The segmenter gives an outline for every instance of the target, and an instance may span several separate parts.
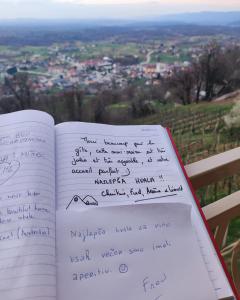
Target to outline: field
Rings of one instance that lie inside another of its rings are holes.
[[[175,62],[191,61],[191,57],[189,54],[189,47],[193,45],[197,46],[201,41],[196,41],[193,43],[184,40],[178,44],[174,55],[170,52],[163,52],[156,50],[158,46],[164,42],[166,49],[171,47],[172,44],[163,39],[150,40],[144,43],[132,41],[121,42],[111,38],[107,40],[95,42],[82,42],[78,41],[62,43],[53,43],[49,46],[45,45],[35,45],[27,44],[20,46],[10,46],[0,45],[0,55],[4,55],[8,57],[14,56],[17,61],[35,56],[39,56],[43,59],[47,59],[56,53],[55,51],[67,56],[73,57],[81,61],[93,59],[101,59],[106,56],[116,59],[125,56],[133,56],[138,58],[140,63],[141,62],[155,63],[160,62],[171,64]],[[147,61],[146,62],[147,54],[153,52]]]
[[[180,62],[189,61],[192,59],[186,53],[186,51],[180,51],[182,52],[178,55],[180,56],[168,54],[162,53],[161,54],[155,53],[151,56],[151,63],[163,62],[164,63],[173,64],[175,62]]]
[[[235,103],[205,103],[196,105],[194,104],[184,107],[180,106],[175,108],[167,108],[150,117],[144,118],[137,121],[138,124],[160,124],[171,129],[177,147],[185,165],[208,157],[240,146],[240,128],[228,128],[224,122],[224,118],[230,111]],[[226,178],[218,183],[210,185],[197,191],[202,207],[240,189],[240,175],[236,174],[230,178]],[[240,238],[240,218],[231,222],[228,240],[229,243]]]
[[[138,57],[140,61],[144,61],[146,58],[146,53],[143,53],[143,46],[137,43],[132,43],[130,42],[125,44],[121,43],[116,43],[109,41],[105,42],[91,43],[83,43],[77,42],[73,44],[69,47],[67,45],[63,47],[59,44],[53,44],[57,50],[59,46],[59,52],[65,55],[74,57],[80,61],[83,61],[91,59],[101,59],[106,56],[113,58],[117,58],[127,56],[133,56]],[[12,47],[4,46],[0,45],[0,55],[3,55],[7,57],[11,57],[14,56],[15,61],[20,61],[26,59],[26,57],[31,57],[35,55],[40,57],[43,59],[47,59],[54,53],[49,47],[43,46],[32,46]]]
[[[141,61],[145,59],[145,55],[141,53],[139,44],[133,43],[121,44],[106,42],[102,43],[92,44],[84,44],[84,49],[81,50],[74,53],[78,58],[82,61],[89,59],[92,59],[101,58],[105,56],[112,57],[114,58],[123,56],[128,55],[137,56],[139,57]]]
[[[38,55],[42,57],[46,57],[45,58],[49,57],[49,53],[48,48],[44,47],[43,47],[26,46],[21,48],[21,52],[24,53],[31,55]]]

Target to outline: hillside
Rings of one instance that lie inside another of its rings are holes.
[[[240,128],[228,128],[225,123],[224,118],[231,110],[237,101],[240,101],[240,91],[239,91],[220,98],[211,103],[205,103],[197,105],[193,104],[185,107],[179,106],[171,109],[167,109],[157,114],[150,117],[139,119],[136,124],[160,124],[171,129],[172,134],[178,149],[185,165],[208,157],[240,146]],[[209,186],[198,191],[198,197],[201,201],[201,205],[204,206],[236,191],[240,189],[240,175],[236,175]],[[230,227],[229,242],[233,241],[240,238],[239,228],[240,224],[240,219],[233,221]]]

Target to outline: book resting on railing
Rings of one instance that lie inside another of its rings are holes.
[[[94,300],[137,300],[213,300],[226,298],[237,299],[237,294],[220,255],[215,246],[201,209],[189,182],[170,134],[168,130],[160,126],[115,126],[75,122],[63,123],[55,126],[53,118],[44,112],[36,111],[23,111],[0,116],[0,299],[9,300]]]

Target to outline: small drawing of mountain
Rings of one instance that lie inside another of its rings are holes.
[[[80,200],[86,205],[96,205],[97,207],[98,203],[97,200],[93,197],[88,195],[82,199]]]
[[[82,198],[78,195],[77,195],[73,196],[73,197],[69,203],[66,208],[67,209],[75,203],[79,205],[81,203],[88,206],[98,206],[98,201],[92,196],[88,195],[83,198]]]

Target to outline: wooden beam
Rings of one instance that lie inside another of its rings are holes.
[[[226,177],[231,176],[239,172],[240,172],[240,147],[202,160],[198,162],[193,163],[186,166],[186,171],[195,189],[214,183]]]
[[[211,228],[214,229],[219,225],[226,223],[224,222],[229,222],[233,219],[240,216],[240,191],[238,191],[211,204],[203,208],[203,211],[208,222]]]

